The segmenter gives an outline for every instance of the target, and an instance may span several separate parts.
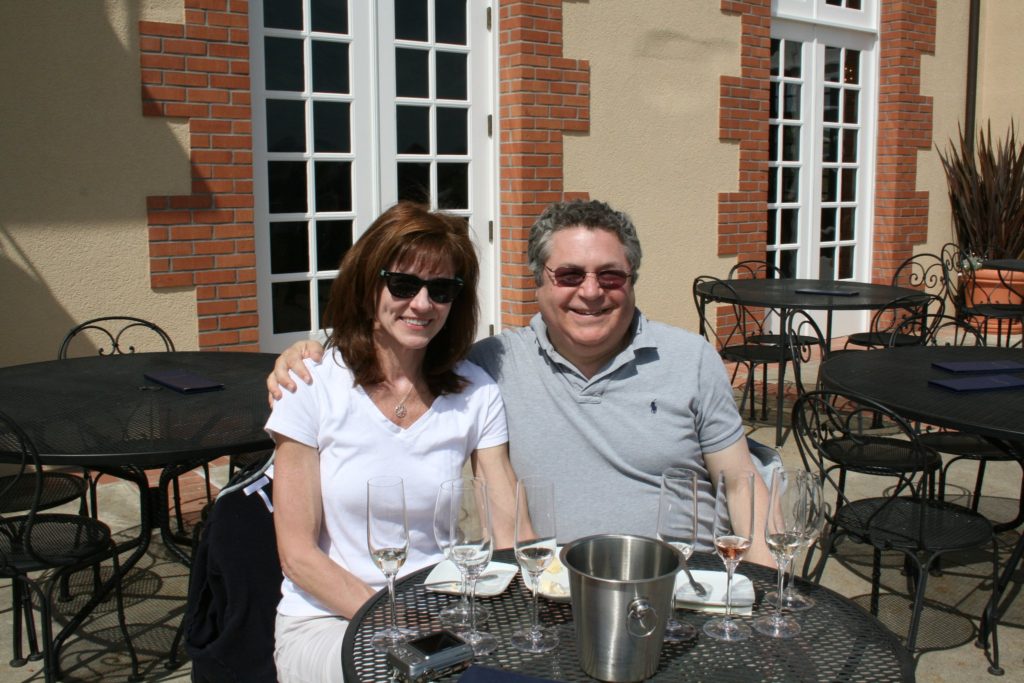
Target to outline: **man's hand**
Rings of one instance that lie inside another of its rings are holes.
[[[318,362],[322,360],[324,348],[320,343],[314,340],[304,340],[295,343],[284,351],[275,362],[274,370],[268,377],[266,382],[269,393],[269,399],[271,404],[282,396],[282,388],[293,393],[297,386],[288,371],[290,370],[303,381],[307,384],[311,384],[312,378],[304,362],[305,358],[310,358]]]

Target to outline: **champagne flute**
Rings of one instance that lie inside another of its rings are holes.
[[[751,633],[750,626],[733,620],[731,597],[733,575],[736,567],[753,542],[754,512],[754,472],[743,470],[724,470],[719,473],[716,491],[714,530],[714,544],[725,565],[727,574],[726,602],[726,615],[708,620],[702,629],[709,636],[718,640],[737,641],[748,638]]]
[[[532,586],[532,620],[530,628],[517,631],[511,636],[511,643],[518,650],[530,653],[540,653],[550,651],[558,645],[559,640],[556,631],[540,626],[538,599],[541,575],[553,562],[556,551],[556,533],[554,491],[553,483],[545,478],[533,476],[519,480],[516,487],[516,507],[514,548],[516,557],[523,571],[530,575]]]
[[[793,562],[793,558],[807,534],[808,527],[814,524],[811,514],[812,481],[809,473],[804,469],[778,468],[772,472],[768,512],[765,530],[766,543],[778,566],[778,588],[776,594],[776,610],[754,620],[753,625],[758,632],[776,638],[790,638],[800,633],[800,627],[794,618],[783,613],[785,576]]]
[[[409,540],[404,493],[404,483],[402,478],[393,476],[371,477],[367,482],[367,545],[372,559],[385,576],[390,602],[390,625],[374,634],[370,642],[376,650],[383,651],[418,636],[417,631],[398,627],[397,623],[394,584],[395,577],[406,560],[409,544]]]
[[[478,578],[490,561],[494,549],[486,483],[481,479],[472,478],[455,482],[452,487],[455,494],[452,499],[449,518],[451,538],[450,558],[469,579],[470,620],[469,629],[458,633],[473,647],[475,655],[485,655],[497,648],[497,641],[490,633],[478,631],[476,616],[476,586]]]
[[[450,518],[453,500],[459,505],[459,496],[455,485],[461,481],[461,478],[444,482],[440,485],[434,511],[434,529],[435,539],[444,555],[451,561],[452,536]],[[467,629],[470,625],[470,605],[468,597],[468,576],[459,568],[461,582],[460,597],[458,601],[441,610],[438,616],[442,626],[454,630]],[[484,623],[489,615],[488,610],[482,605],[476,605],[476,619],[478,625]]]
[[[657,524],[657,535],[660,540],[677,548],[682,554],[685,562],[689,559],[693,550],[697,532],[697,474],[692,470],[674,467],[666,470],[662,476]],[[679,642],[697,637],[697,630],[693,625],[677,619],[673,595],[673,603],[665,631],[664,640],[670,642]]]
[[[828,518],[830,507],[823,499],[823,492],[820,479],[814,475],[810,475],[812,483],[809,513],[811,520],[806,529],[800,545],[794,558],[798,557],[813,546],[823,532],[823,528]],[[783,607],[792,612],[809,609],[815,605],[814,599],[793,588],[792,581],[795,570],[793,562],[787,573],[788,582],[783,591],[782,598]],[[778,603],[778,591],[770,591],[765,594],[765,600],[770,603]]]

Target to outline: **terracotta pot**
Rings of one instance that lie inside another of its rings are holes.
[[[1009,304],[1024,307],[1024,301],[1020,293],[1024,293],[1024,272],[1010,271],[1001,271],[994,269],[977,269],[974,274],[973,282],[968,283],[965,294],[968,301],[975,305],[994,304]],[[972,320],[975,326],[985,334],[997,334],[1000,320],[977,317]],[[1021,322],[1002,320],[1002,333],[1007,334],[1007,325],[1010,325],[1009,334],[1021,334]],[[1013,289],[1007,287],[1007,282]]]

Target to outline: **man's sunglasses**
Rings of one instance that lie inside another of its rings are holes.
[[[379,276],[384,279],[389,292],[395,299],[410,299],[416,296],[425,285],[429,298],[434,302],[440,304],[447,304],[452,302],[458,295],[464,284],[460,278],[441,278],[425,280],[410,274],[389,271],[382,269]]]
[[[630,273],[619,270],[604,270],[596,272],[586,271],[581,268],[568,266],[552,269],[545,266],[545,270],[550,273],[555,284],[560,287],[578,287],[582,285],[588,275],[594,275],[600,288],[607,290],[614,290],[621,289],[631,277]]]

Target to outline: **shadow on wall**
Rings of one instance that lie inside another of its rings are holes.
[[[139,34],[140,3],[132,2],[0,3],[0,63],[7,65],[0,73],[0,122],[0,178],[0,316],[5,328],[0,338],[0,366],[55,358],[62,338],[76,322],[106,314],[140,314],[144,317],[167,318],[166,308],[184,309],[180,291],[176,304],[150,288],[146,196],[191,193],[186,121],[142,116]],[[181,22],[181,3],[163,2],[170,9],[154,19]],[[194,317],[194,303],[190,294],[189,308]]]

